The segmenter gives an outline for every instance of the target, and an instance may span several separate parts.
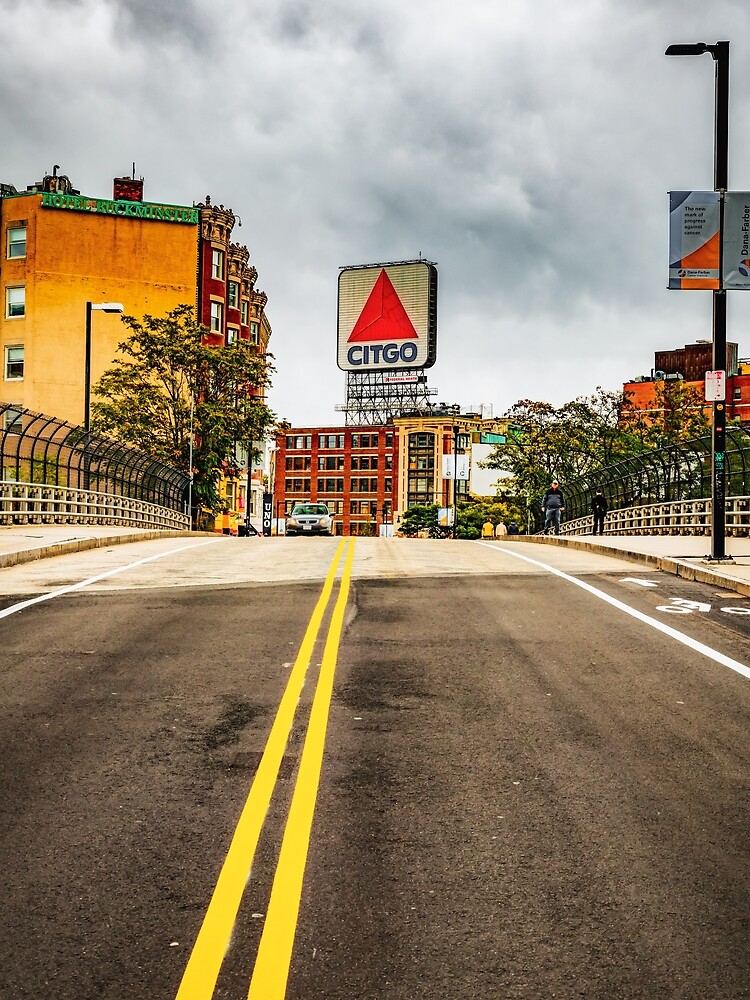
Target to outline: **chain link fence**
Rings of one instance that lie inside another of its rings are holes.
[[[706,528],[709,506],[700,501],[710,501],[712,482],[712,437],[707,436],[660,449],[649,450],[605,467],[562,486],[566,501],[564,533],[584,532],[591,520],[591,505],[597,489],[601,488],[608,504],[607,530],[632,531],[675,529],[680,525],[700,531]],[[725,459],[727,510],[727,527],[743,533],[748,531],[748,498],[750,494],[750,435],[743,426],[727,427]],[[543,528],[544,519],[538,500],[531,508],[537,532]]]
[[[187,504],[189,477],[140,451],[101,435],[86,433],[83,427],[68,424],[58,419],[5,403],[0,403],[0,483],[2,490],[4,513],[42,513],[41,500],[54,498],[55,507],[44,512],[56,514],[55,520],[93,519],[101,505],[126,513],[102,515],[105,519],[125,523],[152,526],[160,519],[171,525],[188,527]],[[25,503],[24,510],[12,500],[20,501],[22,486],[27,500],[33,496],[38,502],[30,507]],[[66,497],[73,493],[77,496],[66,513]]]

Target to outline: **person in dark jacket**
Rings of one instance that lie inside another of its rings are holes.
[[[542,509],[545,514],[545,519],[544,532],[547,533],[551,526],[554,525],[554,533],[559,536],[561,515],[565,508],[565,504],[564,497],[557,480],[553,480],[552,485],[546,492],[542,500]]]
[[[608,511],[608,505],[601,488],[597,488],[595,495],[592,501],[591,509],[593,516],[593,534],[597,535],[597,527],[599,530],[599,534],[604,535],[604,523],[605,517]]]

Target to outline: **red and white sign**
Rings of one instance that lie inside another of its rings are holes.
[[[705,374],[705,401],[724,401],[726,398],[726,375],[725,371],[719,370],[714,371],[707,371]]]
[[[425,261],[343,268],[339,276],[337,366],[344,371],[361,372],[377,370],[397,370],[427,368],[434,364],[436,353],[436,313],[437,271],[434,265]]]

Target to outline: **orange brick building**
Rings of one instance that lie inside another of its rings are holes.
[[[650,376],[641,376],[623,384],[623,391],[629,394],[633,406],[645,414],[656,411],[654,390],[655,384],[661,381],[678,380],[695,387],[703,394],[704,390],[705,372],[713,370],[712,345],[708,342],[698,342],[678,349],[654,352],[654,366]],[[739,360],[737,343],[728,343],[726,365],[726,418],[728,422],[750,422],[750,362]],[[711,419],[712,403],[707,403],[705,409],[707,417]]]
[[[0,290],[2,305],[0,320],[0,347],[3,357],[2,400],[79,424],[84,417],[85,303],[121,302],[129,315],[161,315],[178,304],[195,302],[198,213],[193,207],[158,205],[123,199],[118,201],[80,196],[66,177],[54,175],[18,195],[4,192],[0,202]],[[92,319],[92,383],[110,366],[125,332],[118,317],[97,312]]]
[[[267,295],[255,288],[257,270],[249,264],[249,249],[230,240],[237,219],[230,209],[212,205],[210,197],[198,205],[184,206],[143,201],[143,178],[115,177],[112,200],[84,196],[56,169],[21,193],[9,184],[0,184],[0,355],[3,364],[0,397],[6,403],[61,418],[75,425],[84,421],[86,303],[119,302],[125,313],[140,319],[145,315],[162,316],[180,304],[195,306],[197,318],[209,328],[213,344],[247,343],[249,349],[265,355],[272,330],[265,313]],[[94,310],[91,319],[91,385],[95,383],[117,356],[117,346],[128,334],[117,316]],[[221,483],[229,511],[229,528],[235,532],[248,507],[258,518],[262,504],[263,471],[254,468],[249,475]],[[19,411],[9,408],[5,419],[12,422]]]

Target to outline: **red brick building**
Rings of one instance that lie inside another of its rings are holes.
[[[234,213],[222,205],[214,206],[208,196],[199,204],[200,224],[198,255],[197,308],[198,320],[211,330],[213,343],[228,345],[238,341],[246,341],[260,353],[266,353],[271,332],[265,313],[267,298],[265,292],[256,289],[257,269],[249,264],[249,250],[245,246],[230,242],[236,219]]]
[[[398,462],[397,436],[392,426],[337,426],[286,430],[277,434],[274,473],[274,519],[284,519],[295,503],[308,500],[326,503],[335,516],[336,534],[375,534],[383,522],[392,523]]]
[[[654,384],[664,380],[682,380],[684,384],[694,386],[703,394],[706,371],[713,371],[712,350],[711,342],[698,342],[679,349],[655,352],[653,369],[650,376],[641,376],[623,384],[623,391],[628,393],[635,408],[646,413],[655,409]],[[726,365],[726,418],[728,422],[735,421],[750,422],[750,363],[738,359],[738,344],[728,342]],[[712,409],[712,403],[706,403],[706,413],[710,420]]]
[[[402,513],[417,504],[448,506],[454,501],[454,492],[460,497],[471,492],[471,480],[445,479],[443,465],[445,456],[467,455],[476,469],[485,452],[472,459],[473,445],[500,440],[507,431],[508,420],[497,421],[472,414],[446,412],[395,418],[390,425],[346,426],[288,429],[277,433],[273,477],[274,519],[283,519],[295,503],[308,500],[326,503],[334,514],[337,534],[376,534],[385,521],[397,530]]]

